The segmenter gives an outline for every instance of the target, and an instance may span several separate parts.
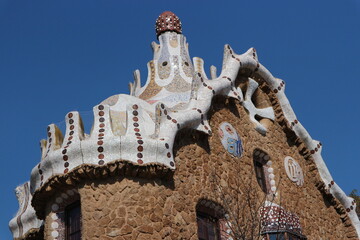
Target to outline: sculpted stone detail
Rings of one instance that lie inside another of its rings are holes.
[[[300,166],[297,161],[295,161],[292,157],[288,156],[286,158],[285,156],[284,163],[285,170],[287,174],[287,175],[291,181],[295,182],[298,186],[302,186],[304,183],[304,178],[302,170]]]
[[[218,131],[219,136],[221,140],[221,142],[224,148],[232,155],[236,157],[241,157],[243,151],[242,142],[236,130],[231,124],[227,122],[224,122],[220,124]]]

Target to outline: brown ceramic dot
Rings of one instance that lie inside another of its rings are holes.
[[[291,122],[291,125],[294,126],[296,124],[293,122]]]
[[[100,122],[104,122],[106,120],[102,117],[100,118],[99,119]]]
[[[103,105],[99,105],[98,108],[99,110],[103,110],[104,108],[104,106]]]
[[[174,162],[171,161],[170,164],[173,168],[174,166]]]
[[[350,212],[350,208],[347,208],[346,211],[349,212]]]
[[[231,81],[232,81],[231,78],[227,77],[228,80]]]
[[[74,133],[74,131],[70,131],[70,133],[68,134],[73,135]]]
[[[167,114],[167,110],[165,108],[164,113],[166,116]]]
[[[65,168],[69,166],[69,163],[67,162],[65,162],[64,165]]]
[[[170,120],[171,120],[171,118],[168,114],[167,119]]]
[[[103,165],[104,164],[104,160],[100,160],[98,163],[99,165]]]
[[[52,138],[49,138],[48,142],[51,143],[52,142]],[[50,145],[49,146],[50,148]]]
[[[102,133],[98,134],[99,137],[103,137],[104,135],[104,133]]]
[[[138,121],[138,117],[133,117],[133,121],[137,122]]]
[[[66,154],[67,150],[65,148],[63,151],[62,149],[62,154]]]
[[[142,137],[138,136],[137,139],[142,139]]]
[[[48,131],[50,131],[50,127],[48,125],[47,130]]]
[[[133,107],[133,109],[136,109],[134,110],[138,109],[138,105],[134,104]]]
[[[143,146],[138,146],[137,150],[140,152],[144,151],[143,150]]]
[[[312,155],[313,154],[316,152],[313,150],[310,151]]]
[[[64,171],[64,173],[67,173],[69,170],[67,167]]]
[[[140,159],[137,160],[138,164],[143,164],[143,161]]]
[[[138,115],[138,111],[134,111],[132,112],[134,116],[137,116]]]
[[[67,161],[68,160],[68,156],[66,155],[64,155],[63,158],[64,161]]]
[[[315,149],[316,153],[318,150],[316,147]]]
[[[167,143],[165,143],[165,146],[168,150],[169,148],[169,144]]]
[[[44,177],[42,174],[41,178],[41,182],[44,178]]]
[[[104,132],[106,130],[102,128],[98,130],[100,131],[98,132]]]
[[[331,184],[334,185],[334,181],[331,181]]]
[[[135,133],[136,136],[140,137],[142,135],[139,133]]]
[[[276,89],[274,89],[274,92],[277,93],[279,91]]]
[[[104,148],[102,147],[98,147],[97,151],[98,149],[98,152],[103,152],[104,150]]]
[[[73,139],[73,136],[70,136],[68,139],[69,141]]]
[[[41,166],[40,163],[39,165],[38,163],[38,170]]]
[[[179,130],[180,128],[180,124],[178,122],[177,127]]]
[[[42,170],[40,168],[39,170],[39,174],[42,174]]]
[[[299,121],[295,119],[294,121],[297,125],[298,122]]]
[[[186,64],[184,65],[189,66],[189,63],[187,62],[184,63]]]
[[[96,143],[99,145],[103,145],[103,140],[102,142],[101,140]]]
[[[73,118],[72,120],[71,118],[69,121],[70,124],[73,124],[74,122]]]
[[[350,209],[353,210],[353,206],[350,206]]]
[[[167,154],[168,159],[169,158],[171,157],[171,153],[169,151]]]
[[[98,115],[99,113],[99,116],[104,116],[104,111],[99,111]]]
[[[138,158],[142,158],[143,156],[143,154],[142,153],[138,153],[137,156]]]
[[[135,127],[139,127],[139,124],[138,123],[134,123],[133,126]]]
[[[141,140],[136,141],[139,143],[137,144],[143,144],[143,141]]]
[[[51,135],[51,132],[48,132],[48,137],[52,136]]]
[[[98,157],[100,159],[104,159],[104,155],[103,154],[99,154]]]
[[[159,140],[164,141],[165,139],[164,138],[160,138]]]
[[[162,104],[160,105],[163,110],[165,108],[164,104]]]
[[[68,116],[70,118],[74,117],[73,116],[73,113],[69,113]]]
[[[69,141],[68,140],[67,145],[69,145],[73,142],[71,141]]]
[[[198,73],[198,76],[201,77],[201,75],[202,74]]]

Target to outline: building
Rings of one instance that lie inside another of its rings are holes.
[[[30,181],[16,189],[20,207],[18,212],[9,224],[15,239],[229,239],[254,238],[275,239],[280,236],[286,239],[358,239],[360,235],[360,224],[355,212],[355,202],[345,194],[333,180],[321,156],[322,144],[311,137],[297,119],[284,93],[285,82],[273,76],[258,60],[256,51],[252,48],[242,55],[236,54],[229,45],[225,45],[223,64],[219,76],[215,67],[211,67],[211,77],[207,77],[203,68],[203,60],[199,58],[190,59],[187,45],[179,18],[171,12],[163,12],[156,21],[156,32],[160,44],[153,43],[154,59],[148,63],[149,74],[145,85],[141,86],[139,70],[135,72],[129,95],[121,94],[110,97],[94,107],[94,123],[90,136],[84,133],[81,117],[78,112],[69,112],[66,116],[66,131],[64,137],[55,124],[49,124],[47,140],[41,140],[42,158],[39,164],[33,168]]]

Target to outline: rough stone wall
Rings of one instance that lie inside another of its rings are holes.
[[[147,179],[136,177],[114,177],[106,179],[88,180],[80,184],[78,190],[81,197],[83,229],[83,239],[197,239],[196,206],[199,200],[203,198],[213,200],[222,204],[218,196],[214,192],[214,176],[220,179],[218,184],[225,189],[231,187],[235,189],[240,176],[244,181],[248,181],[259,194],[263,194],[255,179],[253,160],[253,153],[256,148],[263,150],[269,154],[273,163],[275,178],[278,188],[278,194],[274,201],[287,210],[297,214],[300,218],[303,233],[309,239],[357,239],[353,228],[345,216],[338,213],[340,208],[335,200],[327,195],[322,193],[320,179],[315,166],[310,157],[301,155],[299,144],[294,140],[288,140],[283,128],[278,122],[284,121],[277,111],[277,122],[269,124],[267,136],[263,136],[255,130],[244,109],[234,101],[218,97],[214,102],[210,122],[214,134],[209,137],[199,132],[184,130],[179,133],[174,151],[177,168],[172,179]],[[222,121],[227,121],[235,127],[243,142],[244,151],[242,158],[233,158],[221,145],[217,131],[218,126]],[[300,164],[304,173],[305,184],[300,188],[288,179],[283,164],[284,156],[291,156]],[[45,239],[52,239],[48,229],[50,219],[48,206],[45,227]],[[228,191],[237,198],[235,191]]]

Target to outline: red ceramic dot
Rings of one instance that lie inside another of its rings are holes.
[[[104,128],[106,126],[104,125],[106,124],[103,123],[99,124],[99,126],[100,128]]]
[[[68,160],[68,156],[66,155],[64,155],[63,158],[64,161],[67,161]]]
[[[133,121],[137,122],[138,121],[138,117],[133,117]]]
[[[103,154],[99,154],[98,157],[100,159],[104,159],[104,155]]]
[[[98,116],[104,116],[104,111],[100,111],[98,114],[100,115]]]
[[[96,143],[99,145],[103,145],[103,140],[102,142],[101,140]]]
[[[144,151],[143,150],[143,146],[138,146],[137,150],[140,152]]]
[[[136,109],[134,110],[138,109],[138,105],[134,104],[133,107],[133,109]]]
[[[143,164],[143,161],[140,159],[137,160],[138,164]]]
[[[67,173],[69,170],[67,167],[64,171],[64,173]]]
[[[168,159],[169,158],[171,157],[171,153],[169,151],[167,154]]]
[[[68,116],[70,118],[74,117],[73,116],[73,113],[69,113]]]

